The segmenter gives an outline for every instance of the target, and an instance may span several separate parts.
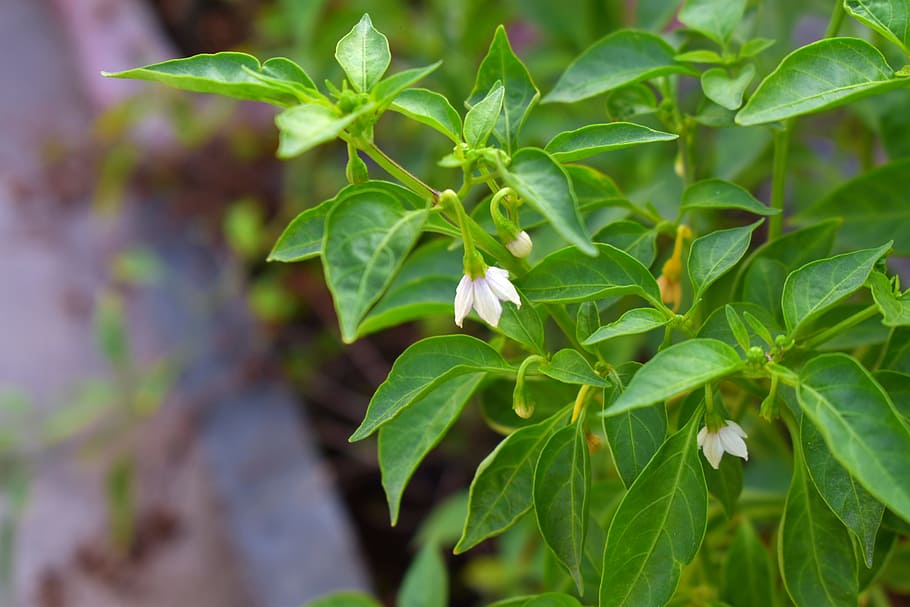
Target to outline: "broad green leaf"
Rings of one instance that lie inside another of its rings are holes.
[[[828,38],[805,46],[790,53],[770,75],[766,77],[735,119],[738,124],[745,126],[777,121],[838,106],[866,96],[880,93],[910,84],[906,79],[894,79],[894,73],[879,50],[867,42],[854,38]]]
[[[888,395],[859,363],[847,355],[838,353],[821,355],[809,361],[801,370],[797,394],[801,408],[822,436],[831,453],[849,473],[873,495],[904,519],[910,520],[910,430],[892,403]]]
[[[368,313],[358,328],[358,335],[363,336],[391,326],[433,315],[452,315],[455,289],[463,273],[463,252],[458,249],[449,249],[450,241],[437,239],[419,247],[408,257],[380,300]]]
[[[504,361],[501,355],[483,341],[464,335],[444,335],[424,339],[408,347],[393,365],[388,377],[379,387],[371,400],[364,420],[349,440],[353,442],[365,438],[443,382],[454,377],[480,371],[495,372],[512,372],[512,367]]]
[[[407,88],[424,78],[442,65],[442,61],[438,61],[430,65],[418,68],[414,68],[396,73],[381,81],[376,86],[371,95],[380,107],[385,107],[400,95]]]
[[[284,159],[290,158],[301,154],[321,144],[336,139],[346,127],[352,123],[361,113],[373,109],[368,105],[363,107],[361,111],[345,115],[339,115],[335,109],[321,105],[313,104],[296,105],[275,116],[275,123],[279,130],[279,144],[277,156]]]
[[[910,327],[897,327],[892,330],[886,346],[881,368],[897,371],[910,374]]]
[[[771,312],[775,318],[779,318],[781,313],[781,300],[784,284],[788,275],[787,266],[773,259],[760,257],[750,264],[744,279],[742,300],[754,303]]]
[[[495,83],[487,95],[480,100],[467,112],[464,123],[464,139],[471,148],[479,148],[485,144],[497,122],[501,113],[502,106],[505,90],[501,83]]]
[[[621,336],[644,333],[666,325],[669,321],[666,315],[652,308],[636,308],[626,312],[617,320],[599,328],[582,341],[583,345],[590,345]]]
[[[591,462],[584,430],[582,424],[575,424],[554,432],[541,451],[534,471],[533,492],[533,502],[539,529],[544,540],[564,567],[568,570],[581,593],[583,587],[581,569],[588,515],[587,502],[591,481]]]
[[[800,436],[806,466],[818,492],[837,517],[857,537],[867,567],[871,567],[876,537],[885,507],[855,481],[847,470],[837,462],[820,434],[804,415],[800,423]]]
[[[348,344],[356,339],[358,326],[368,311],[389,284],[418,238],[427,216],[427,210],[410,210],[394,196],[371,188],[350,193],[332,207],[327,216],[322,255],[327,285],[332,293],[343,340]]]
[[[626,122],[613,122],[604,124],[593,124],[571,131],[564,132],[557,135],[546,145],[545,150],[560,162],[571,162],[604,152],[622,149],[646,143],[677,140],[679,135],[655,130],[642,125]]]
[[[537,595],[516,597],[492,603],[487,607],[583,607],[576,598],[568,594],[553,592],[548,592]]]
[[[870,248],[888,239],[895,240],[895,252],[899,255],[910,255],[910,207],[905,196],[910,189],[910,158],[905,158],[868,171],[840,186],[833,192],[810,207],[796,218],[798,222],[805,223],[836,217],[843,219],[843,225],[838,234],[837,245],[845,249]]]
[[[709,64],[724,64],[728,61],[718,52],[706,49],[695,49],[697,50],[688,51],[675,55],[675,60],[681,62]]]
[[[899,45],[906,54],[910,54],[910,7],[905,0],[845,0],[844,5],[848,13],[858,20],[871,27],[888,39]]]
[[[660,351],[638,371],[620,397],[603,412],[609,416],[640,407],[644,407],[701,386],[709,381],[726,376],[743,368],[744,364],[737,352],[730,346],[714,339],[696,338],[678,343]]]
[[[751,195],[747,190],[733,183],[717,179],[707,179],[696,183],[688,187],[683,194],[680,212],[684,212],[695,208],[723,210],[728,209],[735,209],[742,210],[759,215],[772,215],[777,214],[781,211],[766,206]]]
[[[630,410],[620,414],[602,418],[602,426],[617,470],[624,485],[629,488],[664,442],[668,425],[666,408],[662,402],[651,406]],[[632,362],[619,366],[616,371],[621,383],[604,390],[604,406],[608,407],[621,393],[641,364]]]
[[[608,206],[616,206],[626,208],[631,208],[631,202],[627,200],[617,186],[613,179],[599,171],[590,167],[582,165],[568,165],[563,167],[571,182],[575,191],[580,211],[585,212]]]
[[[708,99],[729,110],[736,110],[741,106],[745,90],[755,77],[755,68],[753,64],[746,64],[735,77],[730,77],[726,69],[720,68],[713,68],[704,72],[701,77],[701,84],[703,92]]]
[[[833,246],[836,233],[841,224],[839,220],[834,219],[821,222],[815,225],[788,233],[763,245],[750,255],[744,263],[740,265],[737,281],[739,281],[744,271],[756,260],[762,258],[776,261],[784,265],[789,273],[812,261],[830,255]]]
[[[880,272],[873,272],[869,278],[869,284],[873,298],[883,316],[882,324],[893,327],[910,325],[910,295],[903,293],[899,295],[895,294],[891,281],[886,275]]]
[[[639,261],[647,268],[653,263],[656,256],[656,230],[647,228],[636,221],[620,220],[608,224],[594,235],[594,241],[609,244],[626,252]]]
[[[804,325],[861,287],[869,276],[875,263],[892,247],[890,242],[877,248],[858,251],[812,262],[792,272],[785,282],[781,301],[783,314],[788,332],[793,335]]]
[[[335,58],[344,71],[350,84],[358,92],[367,93],[379,82],[391,63],[391,56],[387,37],[375,29],[368,14],[364,14],[358,24],[337,43],[335,54]]]
[[[524,148],[513,156],[510,166],[501,170],[502,176],[507,185],[515,189],[528,204],[546,218],[558,234],[587,254],[593,256],[598,253],[591,243],[591,238],[579,215],[578,204],[572,183],[564,169],[550,156],[542,150],[534,148]]]
[[[582,254],[578,249],[571,247],[554,252],[543,259],[516,283],[531,301],[561,303],[578,302],[628,294],[639,295],[656,306],[661,306],[659,289],[652,275],[640,262],[621,250],[606,244],[596,244],[596,251],[600,254],[595,258]]]
[[[305,607],[381,607],[380,603],[365,593],[344,591],[337,593],[308,602]]]
[[[774,593],[774,578],[770,556],[748,518],[741,518],[726,558],[724,584],[720,597],[733,607],[773,607],[776,603]],[[723,462],[734,458],[724,458]]]
[[[448,574],[446,565],[439,553],[439,547],[433,544],[425,544],[407,569],[396,600],[396,607],[445,607],[449,604],[448,597]]]
[[[733,306],[727,303],[724,307],[724,312],[729,327],[737,343],[744,352],[748,350],[751,344],[751,339],[747,329],[742,319]]]
[[[543,102],[576,102],[628,84],[676,73],[690,73],[690,69],[674,61],[675,50],[657,35],[642,31],[620,30],[601,39],[575,59],[561,76],[553,90],[544,98]]]
[[[743,488],[743,477],[742,460],[735,457],[726,457],[721,460],[718,470],[713,469],[705,458],[700,458],[709,493],[719,501],[728,519],[732,519],[736,509],[736,505]]]
[[[694,416],[687,424],[664,443],[629,489],[619,505],[609,529],[605,548],[599,607],[607,607],[632,605],[661,606],[668,602],[676,590],[683,566],[694,558],[702,541],[706,529],[708,495],[697,452],[696,437],[700,422],[699,416]]]
[[[172,87],[193,92],[217,94],[239,99],[262,101],[285,107],[297,102],[296,93],[301,92],[311,95],[318,95],[315,86],[303,70],[288,59],[278,58],[267,61],[261,65],[254,56],[237,52],[222,52],[214,54],[201,54],[186,58],[172,60],[114,73],[102,72],[105,77],[153,81],[166,84]],[[261,79],[256,76],[260,75],[267,79]]]
[[[397,522],[402,495],[410,479],[427,454],[439,443],[459,416],[465,405],[484,377],[484,373],[474,373],[450,379],[403,411],[391,421],[382,426],[379,431],[378,448],[378,459],[384,488],[389,506],[391,523],[393,527]]]
[[[634,83],[611,92],[607,97],[607,116],[614,121],[624,121],[636,116],[656,113],[658,107],[658,103],[655,92],[644,83]]]
[[[565,383],[605,387],[611,384],[598,375],[584,357],[576,350],[568,348],[557,351],[551,359],[541,364],[539,368],[540,372],[552,378]]]
[[[898,412],[910,423],[910,373],[904,373],[897,371],[884,369],[875,372],[874,377],[890,397]]]
[[[268,257],[268,261],[293,262],[305,260],[320,255],[321,251],[326,217],[328,212],[337,201],[337,197],[304,211],[297,216],[285,229],[274,246]]]
[[[686,0],[685,4],[679,13],[678,18],[686,26],[703,34],[724,48],[730,37],[736,28],[744,12],[746,0]]]
[[[510,527],[531,508],[534,468],[541,450],[556,427],[567,420],[567,416],[563,411],[542,422],[517,430],[502,441],[480,464],[470,487],[469,508],[462,537],[454,549],[455,554],[463,553],[487,538],[497,535]]]
[[[714,231],[695,240],[691,246],[688,259],[688,274],[695,291],[694,297],[696,301],[703,295],[706,289],[734,266],[747,252],[751,239],[751,234],[764,220],[762,219],[748,226]]]
[[[856,607],[858,602],[857,565],[849,535],[846,529],[828,507],[809,478],[801,457],[797,457],[781,523],[779,554],[781,571],[787,591],[797,606]]]
[[[525,346],[537,354],[546,355],[544,344],[544,326],[539,314],[535,308],[525,297],[521,292],[516,289],[522,302],[521,308],[507,302],[503,303],[503,310],[498,327],[498,331],[517,342]]]
[[[473,106],[483,98],[496,82],[500,82],[504,88],[502,111],[494,128],[494,134],[509,154],[516,148],[520,130],[528,113],[540,95],[526,67],[513,52],[504,27],[500,24],[497,28],[488,51],[478,70],[474,86],[468,101],[469,105]]]
[[[438,131],[456,143],[461,142],[462,123],[461,118],[457,112],[443,95],[426,89],[416,88],[402,91],[391,104],[390,109],[428,126]]]

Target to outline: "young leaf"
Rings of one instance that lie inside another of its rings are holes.
[[[462,124],[460,116],[443,95],[426,89],[415,88],[402,91],[391,104],[390,109],[431,127],[438,131],[456,143],[461,141]]]
[[[777,121],[845,104],[862,97],[880,93],[910,84],[904,79],[894,79],[894,73],[879,50],[867,42],[853,38],[827,38],[797,49],[783,59],[779,66],[763,81],[741,111],[737,112],[735,123],[745,126]]]
[[[566,421],[567,416],[563,411],[544,421],[519,429],[507,437],[480,464],[471,485],[468,512],[462,537],[454,549],[455,554],[463,553],[487,538],[497,535],[510,527],[531,508],[534,467],[541,449],[557,426]]]
[[[733,183],[717,179],[707,179],[691,185],[683,193],[680,213],[696,208],[721,210],[726,209],[735,209],[742,210],[759,215],[772,215],[777,214],[781,211],[766,206],[751,195],[747,190]]]
[[[458,417],[471,396],[484,377],[484,373],[473,373],[448,380],[380,428],[378,443],[378,459],[384,488],[389,506],[391,523],[393,527],[397,522],[402,495],[410,479],[427,454],[438,444]]]
[[[588,516],[587,509],[587,499],[591,481],[591,465],[587,442],[582,424],[575,424],[559,430],[552,435],[542,449],[534,472],[533,491],[533,502],[539,529],[544,540],[564,567],[568,570],[581,593],[583,587],[581,573],[581,567]]]
[[[762,219],[748,226],[723,230],[717,230],[697,239],[692,243],[688,259],[688,272],[695,291],[694,300],[698,300],[709,286],[731,269],[747,252],[751,239],[751,234],[764,220]]]
[[[726,559],[724,582],[721,597],[733,607],[770,607],[776,604],[774,593],[774,581],[770,556],[762,543],[749,519],[741,518]],[[724,462],[736,458],[724,458]]]
[[[747,350],[743,350],[733,333],[724,307],[715,309],[702,325],[697,335],[699,337],[715,339],[727,344],[745,354]],[[728,305],[738,314],[744,316],[751,316],[755,322],[759,322],[764,328],[763,332],[768,334],[768,329],[775,335],[783,332],[778,323],[769,310],[751,303],[741,302],[735,302]],[[754,330],[754,335],[749,336],[749,346],[756,346],[773,345],[773,337],[766,341],[760,332]]]
[[[646,267],[650,267],[656,256],[656,231],[633,221],[621,220],[609,224],[594,235],[594,241],[609,244],[626,252],[639,261]]]
[[[883,316],[882,324],[893,327],[910,325],[910,295],[904,294],[898,295],[894,293],[891,281],[886,275],[880,272],[873,272],[869,277],[868,281],[873,298]]]
[[[498,81],[490,90],[488,94],[473,106],[466,115],[464,123],[464,137],[467,144],[473,148],[478,148],[484,145],[497,122],[501,112],[505,89]]]
[[[542,355],[547,354],[544,345],[544,326],[539,314],[533,305],[516,289],[522,302],[521,308],[509,303],[503,303],[503,312],[498,327],[499,331],[511,339]]]
[[[304,607],[381,607],[381,604],[365,593],[344,591],[336,593],[308,602]]]
[[[409,209],[394,196],[369,189],[351,193],[333,207],[326,218],[326,232],[322,255],[327,285],[332,293],[343,340],[348,344],[356,339],[358,326],[370,308],[385,290],[420,235],[428,211]]]
[[[621,250],[606,244],[596,244],[596,250],[599,254],[597,258],[586,256],[573,247],[557,251],[547,256],[522,278],[517,281],[517,285],[532,301],[560,303],[578,302],[628,294],[639,295],[656,306],[661,306],[659,289],[652,275],[640,262]]]
[[[243,65],[242,69],[247,73],[260,81],[285,91],[297,99],[309,99],[322,97],[315,85],[301,67],[289,59],[282,57],[275,57],[264,62],[261,70],[257,71]]]
[[[610,383],[599,376],[581,354],[576,350],[569,348],[560,350],[553,355],[552,359],[541,364],[539,369],[541,373],[564,383],[587,385],[602,387],[610,386]]]
[[[299,155],[323,143],[336,139],[342,131],[360,115],[373,109],[370,105],[363,106],[359,111],[342,116],[336,113],[335,109],[315,104],[296,105],[275,116],[275,123],[279,130],[279,145],[277,153],[278,158],[286,159]]]
[[[691,69],[674,61],[675,50],[657,35],[642,31],[621,30],[603,38],[590,47],[571,63],[559,79],[553,90],[544,98],[543,102],[558,102],[573,103],[625,85],[675,73],[690,73]]]
[[[663,401],[670,397],[698,387],[709,381],[734,373],[743,367],[744,363],[734,349],[725,343],[712,339],[695,338],[684,341],[662,350],[642,367],[635,375],[620,397],[604,411],[604,415],[611,416],[632,409]]]
[[[724,306],[724,312],[731,331],[736,341],[744,353],[751,347],[751,340],[747,329],[733,306],[728,304]]]
[[[603,124],[593,124],[571,131],[564,132],[557,135],[545,146],[545,150],[560,162],[571,162],[604,152],[622,149],[646,143],[677,140],[679,135],[655,130],[642,125],[626,122],[614,122]]]
[[[494,134],[509,154],[516,148],[520,130],[528,113],[540,95],[526,67],[513,52],[504,27],[500,24],[497,28],[487,54],[479,67],[473,89],[467,103],[472,106],[481,100],[496,82],[500,82],[504,88],[502,111],[494,128]]]
[[[899,45],[906,54],[910,54],[910,6],[904,0],[845,0],[844,5],[847,12],[855,18],[877,31],[886,38]]]
[[[828,507],[809,478],[798,449],[797,456],[781,522],[779,555],[781,571],[787,591],[797,606],[825,605],[832,607],[856,607],[858,600],[857,568],[851,541],[846,530]]]
[[[800,407],[824,439],[831,453],[859,483],[902,518],[910,521],[910,430],[893,405],[889,396],[859,363],[847,355],[838,353],[821,355],[811,360],[802,368],[797,393]]]
[[[381,81],[376,85],[372,93],[372,97],[381,108],[386,106],[399,96],[399,94],[412,85],[421,80],[434,71],[443,64],[441,60],[427,66],[418,68],[414,68],[396,73]]]
[[[697,452],[696,437],[700,422],[699,416],[694,416],[687,424],[665,442],[629,489],[619,505],[609,529],[604,553],[603,576],[600,588],[600,607],[627,605],[665,605],[675,592],[683,566],[694,558],[702,541],[706,529],[708,495]]]
[[[686,0],[685,4],[679,13],[678,20],[688,27],[701,33],[715,42],[721,47],[725,47],[727,42],[739,23],[745,8],[746,0]]]
[[[563,168],[550,156],[542,150],[534,148],[524,148],[514,155],[509,167],[501,170],[504,181],[518,192],[529,205],[545,217],[561,236],[587,254],[593,256],[598,253],[591,243],[591,238],[579,215],[578,204],[572,184]]]
[[[368,93],[379,82],[391,63],[391,55],[387,38],[375,29],[368,14],[364,14],[356,26],[337,43],[335,54],[335,58],[344,71],[350,84],[357,92]]]
[[[724,68],[713,68],[704,72],[701,77],[701,84],[703,92],[708,99],[729,110],[737,110],[742,104],[744,92],[755,76],[755,68],[753,64],[746,64],[735,77],[730,77]]]
[[[785,282],[782,297],[782,308],[787,330],[790,335],[794,335],[801,327],[861,287],[868,277],[874,265],[892,247],[890,242],[877,248],[858,251],[812,262],[791,273]]]
[[[637,308],[625,312],[618,320],[598,328],[583,341],[583,345],[589,345],[602,342],[620,336],[644,333],[663,326],[670,321],[664,314],[652,308]]]
[[[439,553],[439,547],[433,544],[425,544],[410,565],[405,575],[396,600],[396,607],[445,607],[449,604],[448,597],[448,575],[446,565]]]
[[[379,387],[371,400],[364,420],[349,440],[353,442],[364,439],[443,382],[454,377],[479,371],[496,372],[512,372],[512,368],[493,348],[478,339],[464,335],[446,335],[426,338],[412,345],[404,351],[394,364],[387,379]]]
[[[321,255],[326,216],[338,199],[337,195],[335,199],[325,201],[316,206],[302,212],[287,226],[277,241],[268,257],[268,261],[293,262],[309,259]]]

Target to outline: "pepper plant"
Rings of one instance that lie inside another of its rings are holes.
[[[755,87],[761,56],[773,42],[754,35],[754,10],[745,0],[688,0],[678,10],[679,29],[662,34],[629,28],[610,32],[578,56],[544,96],[500,25],[463,105],[416,84],[440,67],[440,63],[387,74],[391,59],[388,41],[366,14],[338,43],[335,56],[346,78],[320,86],[297,64],[280,56],[264,62],[238,52],[199,55],[107,75],[155,81],[183,89],[277,105],[278,157],[290,158],[336,140],[346,148],[348,184],[334,197],[305,210],[285,228],[269,258],[280,263],[320,257],[345,343],[426,316],[453,315],[450,331],[421,339],[403,352],[372,398],[351,442],[378,436],[379,462],[393,526],[408,480],[473,399],[503,439],[478,467],[470,487],[457,555],[530,520],[535,531],[526,546],[552,567],[520,596],[489,598],[507,606],[795,605],[806,607],[888,603],[888,594],[905,590],[910,526],[910,300],[888,260],[910,252],[910,163],[898,153],[874,159],[823,197],[797,202],[797,214],[782,212],[792,163],[787,159],[800,118],[910,86],[910,4],[905,0],[837,0],[825,37],[791,51]],[[434,184],[411,172],[377,143],[387,113],[399,114],[450,140],[451,152],[437,160],[452,180]],[[769,190],[748,189],[714,172],[707,159],[718,137],[743,134],[746,126],[773,142]],[[670,209],[622,192],[598,159],[625,148],[628,155],[663,149],[662,173],[679,187]],[[400,590],[399,605],[445,605],[446,572],[438,542],[425,544]],[[568,103],[587,111],[574,128],[531,142],[522,133],[525,122]],[[321,607],[376,605],[366,594],[346,593],[317,600]],[[876,42],[837,34],[848,23]]]

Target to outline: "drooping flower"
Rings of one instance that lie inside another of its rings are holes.
[[[497,267],[487,267],[483,275],[473,279],[468,272],[463,276],[457,287],[454,303],[456,325],[462,327],[463,320],[473,307],[482,319],[494,327],[498,326],[502,311],[501,301],[510,301],[520,308],[521,304],[520,298],[516,290],[509,280],[508,271]]]
[[[531,239],[525,230],[523,230],[517,234],[514,239],[509,242],[505,245],[511,254],[517,258],[525,258],[529,256],[532,250],[533,244]]]
[[[724,452],[748,460],[747,448],[744,439],[748,437],[741,427],[736,423],[730,420],[726,420],[725,425],[712,432],[707,426],[702,428],[697,437],[698,447],[702,448],[704,456],[714,469],[718,469]]]

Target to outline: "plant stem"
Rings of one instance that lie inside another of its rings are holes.
[[[773,241],[780,236],[782,229],[786,171],[789,146],[790,125],[786,122],[783,129],[773,133],[773,157],[772,180],[771,207],[782,211],[770,217],[768,235],[768,242]]]
[[[877,314],[879,310],[877,305],[873,304],[810,338],[801,344],[804,348],[812,348],[828,340],[842,332]]]
[[[837,35],[845,16],[845,10],[842,0],[835,0],[834,5],[835,5],[825,32],[825,38],[829,38],[837,36]]]
[[[384,169],[391,175],[416,192],[426,194],[432,199],[434,203],[438,202],[439,196],[439,192],[434,189],[403,167],[390,157],[372,142],[367,143],[355,141],[353,143],[363,151],[380,166]],[[341,137],[346,141],[351,141],[345,136]]]

